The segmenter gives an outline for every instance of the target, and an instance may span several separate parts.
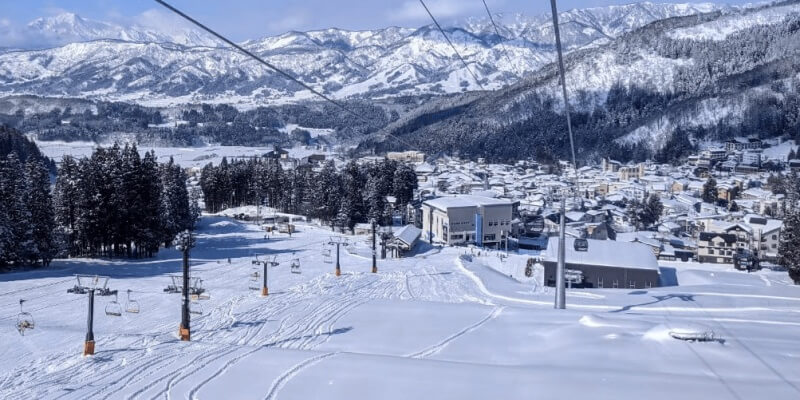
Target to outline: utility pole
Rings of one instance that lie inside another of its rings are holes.
[[[377,273],[376,251],[376,226],[374,218],[372,221],[372,273]]]
[[[253,260],[252,263],[254,265],[259,265],[259,264],[263,265],[263,276],[262,289],[261,296],[264,297],[268,296],[268,265],[273,267],[279,265],[273,257],[273,260],[266,260],[262,261],[258,260],[258,256],[256,256],[256,260]]]
[[[335,276],[341,276],[340,259],[340,246],[348,246],[347,239],[339,236],[331,237],[328,244],[332,245],[336,245],[336,261]]]
[[[194,247],[195,243],[195,239],[190,231],[186,230],[178,235],[176,242],[178,243],[177,249],[182,252],[183,256],[182,296],[183,298],[182,303],[181,322],[179,326],[179,336],[181,341],[190,341],[191,336],[190,329],[190,313],[189,306],[190,302],[189,295],[189,255],[190,249]]]
[[[565,200],[563,197],[561,201],[560,224],[558,258],[556,274],[556,295],[554,308],[559,309],[566,309],[565,302]]]
[[[95,344],[94,340],[93,329],[93,321],[94,301],[95,289],[93,288],[88,290],[88,306],[87,327],[87,331],[84,346],[83,356],[94,355]]]

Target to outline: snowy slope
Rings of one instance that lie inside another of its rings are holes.
[[[177,25],[173,32],[160,32],[141,26],[127,26],[84,19],[73,13],[31,21],[28,28],[43,37],[56,37],[68,44],[48,49],[8,51],[0,54],[0,94],[28,94],[121,100],[160,105],[229,99],[244,103],[261,102],[297,101],[309,97],[307,92],[228,49],[219,49],[220,44],[197,31]],[[417,29],[391,27],[372,31],[353,31],[334,29],[306,32],[293,31],[277,36],[245,41],[243,45],[278,66],[290,71],[304,82],[335,97],[358,95],[378,96],[450,92],[480,89],[439,32],[429,24]],[[486,89],[496,89],[515,82],[528,73],[554,60],[553,34],[549,15],[531,16],[509,14],[497,16],[502,36],[498,38],[486,17],[456,21],[445,27],[449,35]],[[569,51],[599,46],[623,34],[656,20],[711,11],[720,8],[712,5],[658,4],[646,3],[566,11],[561,14],[562,36]]]
[[[369,274],[370,259],[342,251],[342,277],[333,276],[333,265],[323,262],[321,250],[331,233],[299,222],[299,232],[290,237],[274,233],[267,242],[257,227],[217,216],[205,216],[199,225],[198,246],[192,253],[192,274],[201,277],[212,298],[201,303],[205,313],[192,319],[193,341],[178,342],[179,296],[161,293],[170,275],[180,271],[180,253],[165,249],[153,260],[57,260],[50,269],[0,275],[0,397],[8,399],[91,398],[321,398],[332,399],[377,398],[574,398],[586,396],[620,399],[797,398],[800,383],[798,335],[800,331],[800,289],[789,284],[785,272],[740,273],[728,267],[671,263],[682,286],[633,291],[609,289],[570,290],[567,311],[552,310],[553,294],[514,280],[489,267],[498,263],[495,252],[462,259],[463,250],[423,248],[413,258],[379,261],[379,274]],[[132,290],[142,313],[109,318],[102,311],[110,299],[98,298],[95,319],[96,356],[81,357],[85,320],[85,296],[66,294],[73,273],[110,274],[113,289]],[[269,270],[270,295],[263,299],[250,289],[251,260],[256,253],[275,255],[281,264]],[[681,329],[713,330],[721,342],[691,343],[671,339],[669,332]],[[27,298],[26,308],[36,319],[36,328],[21,336],[13,328],[20,298]],[[293,258],[299,259],[303,274],[292,274],[287,267]],[[349,239],[363,246],[363,237]]]

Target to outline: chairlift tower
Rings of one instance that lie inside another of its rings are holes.
[[[191,337],[190,328],[190,311],[189,307],[190,302],[189,293],[189,255],[190,251],[196,244],[195,239],[190,231],[186,230],[178,235],[176,239],[177,244],[177,249],[183,253],[183,274],[182,278],[183,282],[181,290],[183,299],[182,303],[181,322],[179,326],[179,336],[181,341],[190,341]]]
[[[370,222],[372,222],[372,273],[377,273],[376,249],[376,224],[374,219]]]
[[[567,92],[565,70],[563,61],[562,48],[558,20],[558,14],[556,0],[550,0],[555,41],[557,52],[557,59],[563,98],[571,152],[573,168],[577,178],[577,168],[574,143],[570,115],[570,106]],[[566,209],[564,196],[562,196],[561,205],[560,234],[558,258],[556,277],[556,288],[555,309],[565,309],[565,209]]]
[[[273,257],[272,260],[267,259],[263,260],[259,260],[256,254],[256,260],[253,260],[252,263],[254,265],[263,265],[263,279],[261,291],[261,296],[264,297],[268,296],[268,265],[273,267],[279,265],[280,263],[276,261],[276,257]]]
[[[559,309],[565,309],[565,236],[565,199],[563,197],[561,202],[559,242],[557,267],[556,276],[556,295],[554,308]]]
[[[94,313],[94,306],[95,294],[103,296],[117,296],[117,290],[111,290],[108,286],[109,277],[94,275],[96,276],[76,275],[77,284],[72,288],[68,289],[68,293],[79,294],[88,294],[87,325],[87,330],[84,343],[83,356],[94,355],[95,351],[95,345],[93,329]]]
[[[347,238],[339,236],[332,236],[328,244],[336,246],[336,262],[335,273],[336,277],[341,275],[340,260],[340,246],[348,246]]]

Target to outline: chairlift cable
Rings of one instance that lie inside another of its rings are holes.
[[[347,107],[343,104],[325,95],[292,75],[261,58],[231,40],[220,34],[188,15],[162,0],[154,0],[169,10],[178,15],[222,41],[262,64],[275,72],[296,83],[309,91],[313,94],[332,104],[350,114],[368,126],[372,123],[361,115]],[[387,135],[412,148],[417,147],[395,135],[384,131],[383,134]]]
[[[577,174],[577,168],[575,150],[571,123],[570,108],[566,86],[565,68],[564,67],[562,51],[562,47],[558,22],[558,16],[556,0],[551,0],[552,17],[558,58],[557,59],[564,102],[570,144],[573,167]]]
[[[502,39],[504,37],[500,34],[499,29],[487,4],[486,0],[482,0],[484,6],[491,23],[493,25],[496,35]],[[503,53],[512,68],[516,69],[508,53],[507,49],[502,40],[501,40],[499,44],[503,50]],[[521,78],[521,73],[520,76]]]
[[[486,90],[477,77],[472,71],[469,67],[465,60],[461,55],[441,26],[426,5],[423,0],[419,0],[421,4],[424,8],[429,16],[450,46],[455,52],[457,56],[460,60],[468,72],[479,86],[482,90]]]

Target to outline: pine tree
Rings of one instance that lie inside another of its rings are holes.
[[[629,222],[634,228],[638,230],[642,227],[643,223],[641,219],[642,215],[643,207],[642,203],[637,199],[633,199],[627,206],[626,210]]]
[[[716,203],[718,197],[716,180],[711,175],[705,184],[704,184],[702,192],[702,200],[707,203]]]
[[[406,206],[413,198],[414,191],[418,186],[417,176],[414,170],[406,164],[400,164],[397,168],[394,175],[393,180],[394,197],[397,199],[397,207],[402,208]]]
[[[25,201],[25,193],[27,193],[27,187],[19,160],[15,153],[10,153],[4,160],[0,161],[0,226],[4,232],[0,240],[0,264],[12,263],[19,265],[36,260],[38,257],[33,236],[33,230],[30,223],[30,212]]]
[[[27,190],[25,194],[25,202],[30,214],[30,224],[35,252],[31,261],[41,260],[42,264],[47,267],[56,254],[56,248],[52,233],[55,227],[53,206],[50,189],[50,179],[48,170],[41,160],[29,159],[26,165],[26,172]]]
[[[316,189],[311,192],[311,207],[313,216],[320,219],[324,222],[330,223],[332,229],[339,211],[341,194],[341,187],[339,177],[332,161],[328,161],[316,177]]]
[[[784,228],[781,233],[778,251],[778,263],[787,269],[790,277],[796,284],[800,285],[800,212],[796,208],[788,212],[784,220]]]
[[[383,216],[385,205],[385,198],[381,193],[381,185],[380,181],[381,177],[377,175],[369,177],[365,188],[364,189],[364,196],[367,208],[367,221],[374,221],[380,224],[383,220],[382,216]]]
[[[146,152],[142,160],[139,178],[139,185],[141,192],[141,202],[137,207],[144,211],[142,217],[137,221],[136,230],[136,239],[138,251],[140,256],[151,257],[158,249],[163,238],[162,231],[162,225],[159,212],[161,205],[161,188],[159,172],[155,154],[150,152]]]
[[[663,210],[663,205],[658,195],[652,193],[642,208],[641,212],[640,221],[644,227],[649,227],[653,225],[658,222],[662,214]]]

